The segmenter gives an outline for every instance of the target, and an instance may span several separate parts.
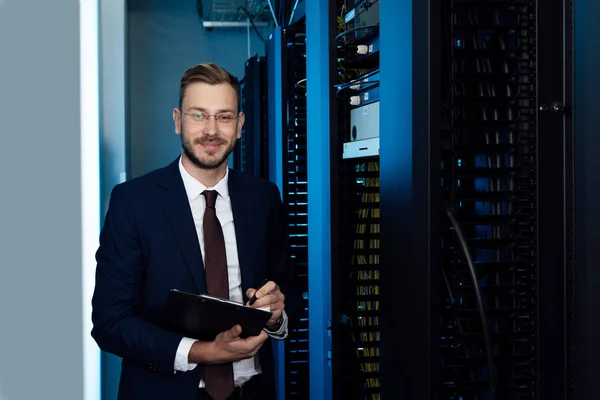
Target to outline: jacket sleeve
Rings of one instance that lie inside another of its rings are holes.
[[[92,316],[93,328],[91,334],[101,349],[157,372],[173,373],[175,355],[182,336],[164,330],[140,316],[139,312],[142,300],[144,267],[140,240],[132,207],[126,195],[126,189],[122,184],[116,186],[111,195],[109,207],[100,236],[100,244],[96,256],[97,263],[95,289],[92,301]]]
[[[269,229],[270,273],[280,288],[281,292],[285,295],[285,310],[289,320],[288,323],[289,330],[297,328],[297,323],[301,315],[302,297],[302,293],[296,279],[296,268],[290,257],[289,244],[288,219],[285,208],[281,199],[279,190],[276,185],[271,184],[270,202]]]

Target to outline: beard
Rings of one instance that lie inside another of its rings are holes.
[[[203,136],[192,140],[182,131],[181,135],[182,149],[187,158],[197,167],[203,169],[217,169],[225,162],[235,147],[236,141],[234,136],[231,142],[229,142],[223,138]],[[194,147],[198,145],[202,145],[206,143],[218,144],[222,145],[213,154],[218,155],[219,151],[221,154],[214,160],[202,160],[201,157],[194,152]]]

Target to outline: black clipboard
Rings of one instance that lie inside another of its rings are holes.
[[[259,335],[273,314],[269,311],[252,308],[230,300],[207,295],[194,294],[172,289],[169,295],[163,316],[164,328],[170,331],[182,334],[187,337],[204,341],[212,341],[220,333],[230,329],[238,323],[242,328],[241,338]]]

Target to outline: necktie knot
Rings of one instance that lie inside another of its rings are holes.
[[[205,197],[206,201],[206,207],[209,208],[215,208],[216,200],[218,194],[216,190],[206,190],[202,192]]]

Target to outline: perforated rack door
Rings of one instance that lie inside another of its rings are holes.
[[[379,161],[376,156],[362,160],[353,160],[348,174],[351,179],[344,205],[347,215],[348,231],[340,236],[344,239],[340,263],[338,285],[343,286],[340,309],[343,320],[339,330],[340,350],[340,373],[341,399],[357,399],[380,400],[380,275],[379,252],[381,236],[380,231]]]
[[[286,44],[284,84],[287,95],[285,108],[287,117],[284,141],[285,148],[283,158],[284,162],[283,197],[288,213],[291,254],[296,267],[296,280],[304,294],[304,309],[299,326],[291,331],[286,346],[286,399],[309,399],[308,312],[308,229],[307,184],[306,91],[305,27],[302,21],[286,31],[285,39]]]
[[[448,219],[444,218],[442,236],[444,283],[442,289],[446,304],[442,317],[442,391],[444,399],[486,399],[489,394],[490,371],[487,366],[483,329],[489,329],[492,338],[497,387],[496,399],[532,399],[538,396],[538,332],[537,197],[536,76],[535,58],[536,46],[536,9],[533,2],[454,1],[444,1],[445,31],[442,36],[446,46],[444,69],[447,88],[445,116],[449,128],[443,135],[442,172],[443,188],[461,224],[471,250],[488,319],[488,327],[482,327],[474,290],[465,258]]]
[[[331,134],[336,147],[332,152],[336,185],[331,201],[335,200],[332,213],[334,246],[336,250],[332,266],[332,352],[333,392],[334,399],[363,400],[377,400],[381,399],[380,374],[380,227],[380,210],[379,157],[374,152],[358,153],[345,152],[345,144],[366,142],[352,136],[352,127],[360,123],[367,132],[367,137],[378,141],[379,113],[374,119],[353,121],[367,110],[360,105],[378,103],[379,89],[379,1],[338,1],[336,36],[335,44],[337,51],[336,76],[338,80],[334,84],[337,99],[336,108],[337,130]],[[368,50],[363,54],[356,54],[359,47]]]

